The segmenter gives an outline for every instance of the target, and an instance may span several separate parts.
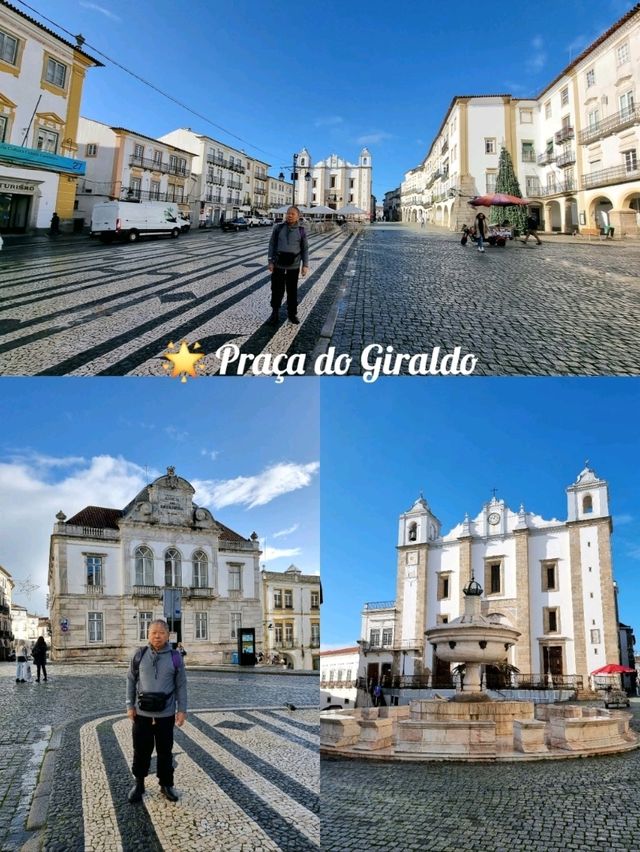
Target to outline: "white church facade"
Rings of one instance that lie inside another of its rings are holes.
[[[189,662],[231,663],[238,646],[238,631],[242,628],[254,627],[257,647],[262,643],[263,622],[260,595],[259,542],[255,532],[247,539],[215,519],[209,510],[193,504],[194,488],[169,466],[166,473],[147,486],[123,509],[88,506],[69,519],[60,511],[50,541],[49,586],[53,660],[77,659],[111,661],[127,659],[136,647],[145,643],[148,626],[153,619],[166,617],[175,640],[186,647]]]
[[[508,621],[522,633],[517,644],[508,650],[507,661],[523,675],[544,675],[557,681],[576,675],[586,688],[590,672],[604,664],[618,662],[616,591],[612,571],[611,545],[612,521],[609,511],[608,486],[587,466],[567,490],[567,520],[546,519],[523,508],[514,511],[494,496],[473,519],[467,516],[448,533],[442,530],[440,521],[422,496],[398,520],[396,600],[364,605],[360,645],[364,652],[358,674],[371,680],[381,676],[432,676],[434,683],[450,678],[449,666],[438,659],[437,652],[425,639],[424,631],[463,614],[463,589],[474,577],[483,588],[482,614]]]

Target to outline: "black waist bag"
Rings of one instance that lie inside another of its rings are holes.
[[[150,692],[146,693],[140,693],[138,696],[138,703],[139,709],[145,712],[160,712],[165,710],[167,700],[172,693],[168,695],[160,692]]]
[[[292,266],[295,262],[299,255],[293,252],[288,252],[278,251],[277,253],[276,260],[277,264],[284,266]]]

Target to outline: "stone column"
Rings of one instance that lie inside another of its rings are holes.
[[[522,633],[520,640],[516,645],[516,664],[519,670],[524,673],[533,673],[532,662],[532,654],[530,628],[530,586],[528,550],[529,536],[529,530],[525,528],[514,530],[516,549],[516,591],[517,627]]]
[[[462,614],[465,607],[463,589],[469,582],[471,578],[472,560],[472,536],[465,536],[458,539],[459,543],[459,605],[458,614]]]

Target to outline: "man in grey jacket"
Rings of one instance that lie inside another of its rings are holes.
[[[144,779],[148,775],[154,743],[157,755],[157,772],[161,794],[171,802],[179,800],[173,788],[173,763],[172,752],[174,724],[182,726],[186,718],[187,702],[186,672],[180,654],[172,650],[169,641],[169,631],[167,623],[162,620],[155,620],[149,625],[147,646],[137,651],[132,658],[127,677],[127,715],[132,720],[133,745],[134,753],[132,769],[136,782],[127,799],[132,803],[140,801],[145,790]]]
[[[279,318],[279,311],[286,288],[288,318],[291,323],[298,324],[297,309],[297,284],[302,262],[302,277],[306,276],[309,270],[308,242],[304,228],[299,224],[299,209],[293,205],[287,210],[285,223],[275,225],[271,235],[268,252],[268,268],[271,273],[271,301],[272,313],[268,323],[276,325]]]

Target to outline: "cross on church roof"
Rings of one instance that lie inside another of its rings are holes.
[[[494,487],[492,490],[492,492],[494,500],[495,500],[496,496],[496,493],[498,489]]]

